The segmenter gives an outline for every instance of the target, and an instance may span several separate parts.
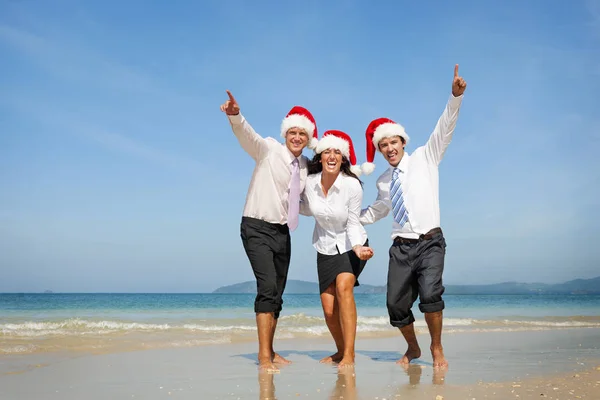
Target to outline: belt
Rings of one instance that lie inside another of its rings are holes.
[[[414,244],[424,240],[429,240],[433,238],[437,233],[441,234],[442,232],[441,228],[437,227],[439,228],[434,228],[432,229],[428,232],[424,234],[421,234],[418,239],[413,239],[398,237],[398,236],[393,239],[394,243],[405,244]]]

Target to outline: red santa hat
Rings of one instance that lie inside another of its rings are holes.
[[[318,154],[327,149],[331,148],[339,150],[349,161],[351,165],[350,169],[355,175],[360,176],[362,172],[360,166],[356,165],[356,157],[352,140],[348,134],[338,130],[329,130],[324,133],[322,138],[318,142],[315,151]]]
[[[390,119],[386,118],[379,118],[372,121],[367,128],[366,133],[366,148],[367,162],[362,164],[362,170],[365,175],[371,174],[375,168],[375,164],[373,163],[375,154],[379,149],[378,142],[384,138],[399,136],[404,139],[404,140],[407,145],[409,141],[409,137],[406,133],[404,127]]]
[[[317,144],[318,134],[315,119],[309,111],[303,107],[299,106],[294,106],[285,117],[281,125],[281,137],[285,138],[288,130],[295,127],[304,129],[307,133],[309,137],[308,148],[313,150]]]

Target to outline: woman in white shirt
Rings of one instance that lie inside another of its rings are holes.
[[[354,365],[354,346],[356,333],[357,317],[353,288],[359,284],[357,279],[367,262],[374,254],[368,243],[367,234],[359,219],[363,194],[362,185],[358,177],[360,169],[357,165],[351,138],[343,132],[332,130],[324,133],[315,150],[316,155],[308,165],[308,174],[301,204],[301,213],[315,217],[315,225],[313,233],[313,245],[317,252],[317,266],[321,300],[326,322],[337,347],[337,353],[325,358],[320,362],[337,362],[339,367]]]

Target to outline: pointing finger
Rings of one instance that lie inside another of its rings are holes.
[[[455,64],[454,72],[454,76],[455,78],[458,77],[458,73],[459,65],[457,64]]]
[[[231,102],[234,103],[236,103],[236,100],[235,99],[229,90],[226,90],[227,93]]]

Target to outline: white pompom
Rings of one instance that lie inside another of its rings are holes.
[[[362,164],[362,171],[365,175],[369,175],[374,172],[375,168],[375,164],[370,162],[367,162]]]
[[[357,165],[353,165],[350,167],[350,171],[353,173],[358,177],[360,177],[362,173],[361,167]]]

